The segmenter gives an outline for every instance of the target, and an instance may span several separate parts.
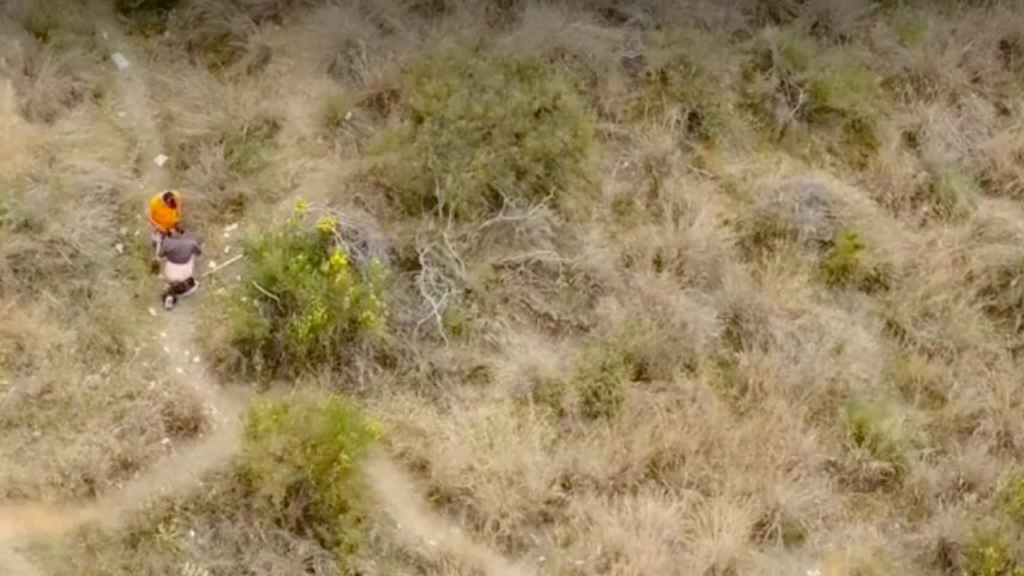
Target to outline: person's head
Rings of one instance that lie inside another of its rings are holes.
[[[177,208],[178,204],[176,196],[173,191],[167,191],[162,194],[162,199],[165,205],[173,209]]]

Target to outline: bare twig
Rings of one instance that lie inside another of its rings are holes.
[[[420,266],[420,271],[416,277],[416,284],[421,296],[429,309],[426,313],[417,323],[416,332],[426,323],[432,320],[438,332],[447,347],[449,341],[444,326],[443,316],[453,295],[458,289],[451,280],[447,278],[435,263],[431,260],[430,254],[434,247],[433,244],[421,247],[418,251]]]
[[[237,255],[221,265],[205,272],[201,277],[206,277],[216,273],[225,268],[236,262],[244,257],[244,255]]]
[[[256,282],[251,280],[251,283],[256,289],[269,298],[273,299],[280,307],[281,303],[279,297],[269,291]]]

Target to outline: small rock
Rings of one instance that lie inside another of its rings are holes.
[[[213,269],[215,269],[217,266],[217,262],[212,260],[208,263],[208,268]]]
[[[200,357],[201,356],[196,355],[193,359],[193,363],[195,364],[199,364],[201,360]]]
[[[150,307],[149,309],[148,307],[148,313],[151,315],[149,316],[156,317],[157,315],[157,313],[154,308]]]
[[[228,246],[225,246],[224,253],[225,254],[229,254],[232,248],[229,244]]]
[[[171,440],[168,438],[166,437],[161,440],[161,444],[166,446],[171,444]]]
[[[230,235],[231,236],[229,232],[224,232],[223,237],[225,239],[230,239]]]
[[[161,338],[165,338],[167,337],[167,333],[165,331],[160,333]]]
[[[183,375],[184,373],[183,369],[179,367],[180,368],[176,368],[176,373],[180,375]]]
[[[234,223],[224,228],[224,232],[228,233],[232,232],[238,228],[239,224],[238,223]]]
[[[114,247],[116,252],[120,255],[124,253],[124,245],[121,243],[117,243]]]
[[[165,346],[164,345],[163,349],[165,353],[169,354],[170,352],[170,351],[169,347]]]
[[[169,159],[169,157],[163,154],[158,154],[154,159],[154,163],[159,167],[163,167]]]
[[[130,66],[130,63],[124,55],[119,52],[116,52],[111,55],[112,60],[117,68],[121,71],[127,70]]]

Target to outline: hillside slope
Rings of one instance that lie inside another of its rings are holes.
[[[1011,575],[1024,570],[1024,498],[1021,358],[1024,324],[1024,13],[1017,2],[763,1],[525,2],[269,0],[16,1],[0,6],[0,247],[0,557],[25,574],[609,574]],[[205,240],[200,293],[168,314],[158,307],[159,280],[149,272],[144,201],[168,185],[184,192],[187,223]],[[131,66],[118,71],[112,53],[126,54]]]

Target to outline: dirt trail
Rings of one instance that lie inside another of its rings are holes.
[[[398,525],[399,533],[413,544],[425,544],[441,553],[464,562],[469,566],[489,576],[533,576],[535,571],[512,563],[488,548],[474,541],[452,522],[431,511],[411,479],[390,459],[378,452],[367,461],[366,472],[378,501]]]
[[[228,461],[240,446],[241,414],[246,402],[243,392],[221,390],[199,357],[185,352],[195,350],[193,311],[189,302],[184,302],[167,317],[164,341],[155,343],[170,351],[168,363],[175,372],[175,384],[190,387],[205,406],[211,428],[205,436],[190,444],[179,447],[174,453],[115,492],[104,496],[94,502],[57,506],[34,504],[0,507],[0,576],[36,576],[41,573],[16,550],[32,539],[56,537],[92,521],[113,527],[123,520],[125,514],[140,507],[149,499],[199,485],[201,476]],[[131,65],[118,74],[118,107],[125,126],[138,140],[142,188],[147,195],[170,186],[170,173],[152,161],[162,151],[162,143],[149,103],[145,68],[141,56],[118,29],[109,11],[99,16],[99,28],[111,54],[120,52]]]
[[[202,438],[183,446],[123,487],[92,502],[54,506],[44,504],[0,505],[0,576],[41,576],[41,572],[17,552],[19,547],[33,540],[58,537],[88,523],[117,526],[126,514],[143,506],[148,500],[200,485],[202,476],[230,459],[240,447],[241,415],[247,403],[246,394],[240,390],[226,390],[219,386],[197,353],[193,302],[186,300],[166,316],[165,335],[155,344],[166,349],[176,385],[189,387],[204,404],[211,428]],[[491,576],[532,576],[532,570],[518,566],[473,540],[452,522],[431,511],[409,477],[385,455],[377,453],[368,462],[367,471],[370,482],[380,504],[399,527],[399,535],[413,544],[422,543]],[[149,104],[145,65],[142,55],[118,29],[115,16],[105,7],[105,13],[97,15],[98,25],[110,53],[121,53],[131,65],[118,73],[118,111],[126,129],[138,139],[138,157],[143,191],[147,196],[172,184],[169,172],[152,161],[162,150],[162,141]]]

